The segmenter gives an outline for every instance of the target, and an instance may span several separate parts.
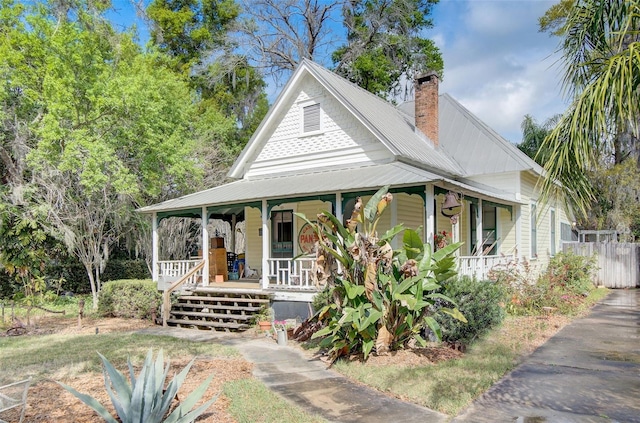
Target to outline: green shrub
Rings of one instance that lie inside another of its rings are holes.
[[[107,281],[129,279],[146,279],[151,277],[146,261],[142,259],[112,259],[107,262],[107,265],[101,277],[102,281]]]
[[[510,314],[519,315],[535,315],[549,312],[544,308],[550,308],[562,314],[572,314],[576,312],[590,291],[594,289],[593,274],[596,269],[596,258],[580,256],[570,253],[558,253],[550,261],[545,271],[541,273],[536,280],[524,277],[529,272],[502,272],[499,279],[507,289],[509,300],[507,304],[507,310]]]
[[[461,313],[465,316],[467,323],[462,322],[445,313],[438,313],[435,317],[440,325],[442,332],[442,341],[457,342],[468,345],[484,332],[500,323],[505,316],[504,303],[506,293],[503,285],[489,281],[479,281],[466,277],[456,279],[453,279],[443,284],[443,294],[454,301]]]
[[[162,299],[161,295],[157,289],[157,285],[153,281],[147,280],[119,280],[105,283],[102,288],[99,297],[98,314],[109,317],[118,317],[144,319],[150,318],[152,311],[159,310]]]
[[[552,307],[557,309],[561,314],[573,314],[588,295],[595,287],[593,280],[593,275],[596,268],[596,261],[595,257],[587,257],[576,255],[572,253],[559,253],[552,258],[546,270],[541,276],[538,282],[542,296],[542,307]]]

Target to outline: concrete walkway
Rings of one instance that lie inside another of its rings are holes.
[[[269,337],[255,337],[239,334],[227,334],[209,331],[201,331],[190,329],[154,327],[141,330],[140,333],[162,336],[171,336],[198,342],[216,342],[235,347],[246,359],[254,364],[253,375],[272,390],[311,414],[318,415],[331,422],[357,422],[378,423],[401,422],[439,423],[448,421],[448,416],[420,406],[395,399],[368,387],[350,381],[339,373],[327,368],[327,364],[317,359],[310,358],[297,348],[290,346],[281,346]]]
[[[518,367],[502,379],[452,422],[494,423],[503,422],[536,423],[548,422],[569,423],[611,422],[640,423],[640,290],[619,290],[613,292],[585,318],[574,321],[532,354]],[[298,348],[278,345],[273,339],[223,335],[211,332],[172,328],[152,328],[143,332],[161,335],[170,335],[198,341],[215,341],[236,347],[247,360],[254,363],[254,375],[275,392],[306,410],[335,422],[413,422],[438,423],[448,421],[447,416],[429,409],[397,400],[349,380],[327,368],[325,363],[306,357]]]
[[[532,354],[519,366],[495,385],[453,421],[458,423],[465,422],[527,422],[531,423],[546,422],[640,422],[640,290],[615,290],[585,318],[580,319],[567,326]]]
[[[354,383],[330,369],[321,361],[307,358],[302,352],[295,348],[279,345],[272,340],[256,339],[231,341],[247,360],[254,363],[253,374],[275,392],[313,414],[319,415],[332,422],[365,422],[369,423],[408,422],[444,422],[448,419],[446,415],[412,404],[397,400],[365,386]]]

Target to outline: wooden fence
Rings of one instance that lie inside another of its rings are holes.
[[[596,283],[610,288],[633,288],[640,287],[640,244],[632,243],[614,243],[564,242],[562,251],[566,252],[570,251],[577,255],[588,256],[597,255],[597,264]]]

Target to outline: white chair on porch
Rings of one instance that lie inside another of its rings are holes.
[[[26,404],[28,389],[31,382],[31,378],[6,385],[0,387],[0,414],[6,411],[21,407],[19,422],[23,422],[26,409]],[[0,423],[8,423],[0,417]]]

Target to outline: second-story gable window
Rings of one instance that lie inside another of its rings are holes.
[[[321,111],[319,102],[302,107],[302,111],[303,109],[302,133],[316,132],[321,130]]]

